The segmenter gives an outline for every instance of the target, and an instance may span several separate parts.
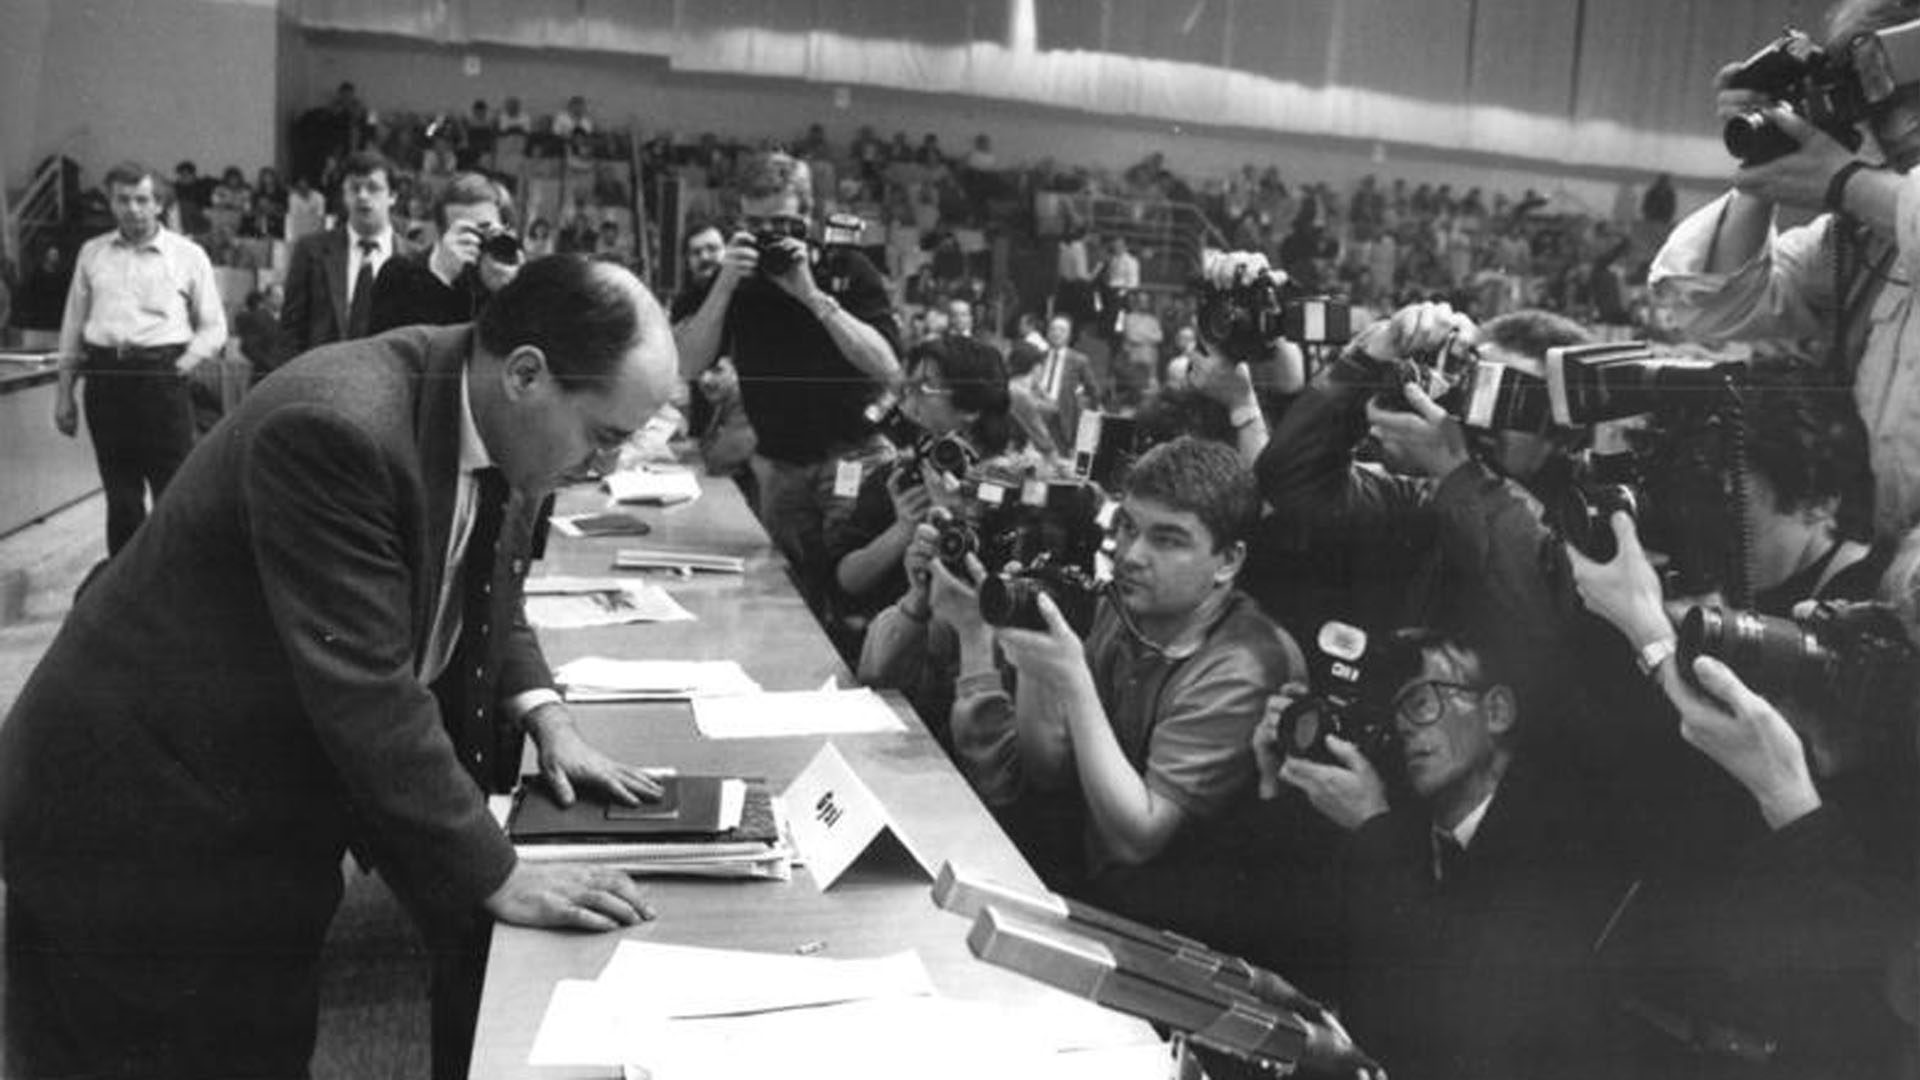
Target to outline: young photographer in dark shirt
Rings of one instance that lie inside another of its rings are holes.
[[[488,298],[516,275],[523,260],[518,239],[512,234],[513,212],[512,198],[500,184],[476,172],[454,175],[435,202],[434,215],[439,235],[427,253],[389,258],[375,279],[369,327],[372,334],[414,324],[445,325],[474,321]]]

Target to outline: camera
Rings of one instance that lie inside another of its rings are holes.
[[[481,255],[498,263],[511,265],[520,262],[524,250],[522,241],[518,235],[504,228],[496,228],[486,233],[480,242],[479,249]]]
[[[1920,74],[1920,19],[1882,30],[1858,35],[1838,50],[1826,51],[1800,30],[1791,30],[1746,59],[1725,80],[1726,87],[1762,94],[1785,105],[1852,151],[1859,149],[1862,139],[1855,125],[1871,116],[1894,92]],[[1730,154],[1751,167],[1792,153],[1800,144],[1758,110],[1728,119],[1723,128],[1723,142]]]
[[[976,484],[967,503],[971,520],[973,550],[991,574],[978,590],[981,615],[989,625],[1046,629],[1036,603],[1040,592],[1050,595],[1077,633],[1086,633],[1106,586],[1100,576],[1099,557],[1107,536],[1102,520],[1105,498],[1097,487],[1084,483],[1033,478],[1011,488],[991,479]],[[964,560],[966,540],[956,536],[953,547]],[[941,553],[948,554],[947,539],[943,535]]]
[[[1371,762],[1384,763],[1398,738],[1391,706],[1391,695],[1420,669],[1418,651],[1391,643],[1370,653],[1370,636],[1358,628],[1339,621],[1327,621],[1317,634],[1310,674],[1312,692],[1288,705],[1279,718],[1280,746],[1287,755],[1328,763],[1339,763],[1327,745],[1327,737],[1336,735],[1356,746]]]
[[[910,483],[920,483],[920,465],[926,464],[956,480],[966,480],[970,470],[980,462],[981,456],[966,439],[957,433],[935,435],[923,429],[889,398],[869,405],[864,414],[867,422],[901,452],[896,467],[905,470]]]
[[[768,226],[753,232],[753,243],[759,254],[758,269],[769,276],[782,276],[795,265],[796,256],[784,243],[790,239],[807,240],[809,232],[807,222],[797,218],[781,218],[770,222]]]
[[[1200,297],[1196,319],[1198,334],[1211,346],[1235,362],[1261,359],[1274,341],[1283,338],[1302,345],[1338,345],[1350,340],[1353,330],[1349,305],[1343,300],[1322,296],[1293,295],[1287,286],[1263,275],[1222,288],[1204,281],[1197,286]]]
[[[1741,381],[1743,369],[1739,363],[1656,355],[1642,342],[1619,342],[1548,349],[1545,386],[1553,422],[1564,427],[1578,427],[1629,416],[1702,404],[1711,407]]]
[[[1920,652],[1910,643],[1895,612],[1885,604],[1821,602],[1805,618],[1785,618],[1752,612],[1695,606],[1682,620],[1678,642],[1683,674],[1690,678],[1693,658],[1704,655],[1718,658],[1762,693],[1787,693],[1841,723],[1892,725],[1906,715],[1920,678]]]
[[[1618,545],[1611,524],[1614,513],[1624,511],[1638,522],[1641,518],[1642,495],[1634,486],[1618,483],[1596,483],[1588,481],[1570,484],[1563,490],[1549,509],[1549,521],[1562,539],[1589,559],[1598,562],[1611,562],[1618,553]]]

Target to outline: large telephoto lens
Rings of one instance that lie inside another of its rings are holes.
[[[1742,679],[1759,688],[1775,690],[1803,690],[1821,686],[1834,657],[1814,634],[1792,619],[1697,606],[1689,609],[1680,627],[1679,648],[1689,670],[1694,656],[1713,656],[1732,668]]]

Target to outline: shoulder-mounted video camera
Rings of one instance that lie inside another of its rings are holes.
[[[1886,29],[1858,35],[1836,50],[1826,50],[1801,31],[1791,29],[1746,60],[1724,80],[1726,87],[1763,94],[1785,105],[1853,151],[1862,143],[1855,125],[1869,117],[1901,87],[1920,78],[1920,19]],[[1729,153],[1746,165],[1762,164],[1795,151],[1799,143],[1759,111],[1730,118],[1723,127],[1723,141]]]
[[[1744,611],[1695,606],[1683,618],[1678,640],[1682,674],[1691,674],[1693,658],[1704,655],[1718,658],[1761,693],[1785,693],[1821,711],[1822,716],[1838,723],[1891,730],[1904,721],[1920,683],[1920,658],[1894,611],[1885,604],[1821,602],[1804,618],[1785,618]]]

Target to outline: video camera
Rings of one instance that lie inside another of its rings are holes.
[[[1908,639],[1896,613],[1885,604],[1821,602],[1804,618],[1784,618],[1745,611],[1696,606],[1682,620],[1678,641],[1683,674],[1691,676],[1693,658],[1704,655],[1718,658],[1761,693],[1784,693],[1823,711],[1822,715],[1841,723],[1890,726],[1906,715],[1920,682],[1920,653]]]
[[[1289,704],[1279,719],[1280,746],[1288,756],[1338,764],[1325,740],[1333,734],[1355,745],[1371,762],[1386,763],[1398,737],[1391,705],[1393,693],[1419,670],[1419,651],[1388,642],[1383,648],[1371,649],[1367,633],[1340,621],[1327,621],[1316,636],[1314,661],[1310,665],[1311,694]]]
[[[1920,78],[1920,19],[1886,29],[1857,35],[1835,52],[1824,49],[1803,32],[1791,29],[1740,64],[1724,81],[1727,88],[1761,93],[1784,104],[1851,150],[1857,150],[1862,139],[1855,125],[1868,118],[1901,87]],[[1749,167],[1792,153],[1800,145],[1760,111],[1729,118],[1723,128],[1723,141],[1730,154]]]
[[[1267,274],[1239,278],[1233,285],[1221,287],[1203,279],[1194,286],[1199,297],[1196,324],[1200,338],[1234,362],[1261,360],[1275,341],[1283,338],[1300,345],[1339,345],[1352,338],[1353,329],[1350,306],[1344,300],[1301,292]]]

